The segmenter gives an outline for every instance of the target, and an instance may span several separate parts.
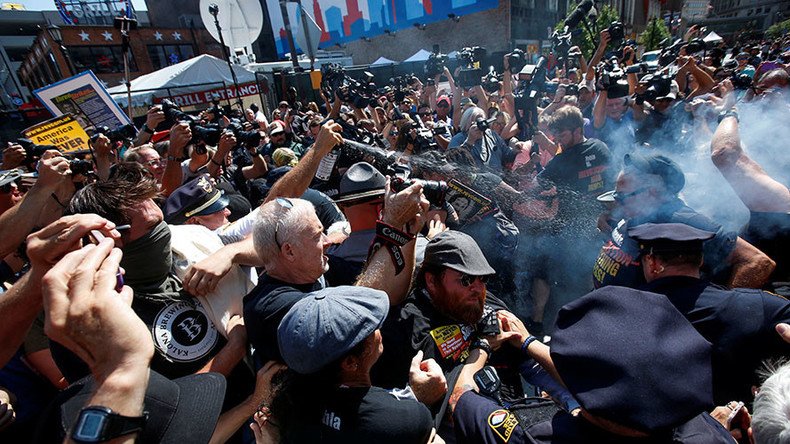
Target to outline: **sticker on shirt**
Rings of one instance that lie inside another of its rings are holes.
[[[429,332],[440,352],[442,358],[450,358],[456,361],[463,357],[463,354],[471,343],[471,328],[462,328],[459,324],[454,324],[435,328]]]
[[[153,334],[156,346],[168,359],[178,362],[191,362],[199,360],[207,356],[218,342],[218,331],[207,315],[201,304],[197,300],[173,302],[167,305],[154,317]]]
[[[515,428],[518,424],[517,417],[508,411],[503,409],[499,409],[491,413],[488,418],[488,425],[503,442],[507,443],[512,435]]]

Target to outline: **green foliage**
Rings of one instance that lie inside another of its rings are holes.
[[[790,33],[790,19],[773,25],[766,30],[766,35],[771,38],[777,38]]]
[[[573,41],[574,45],[578,45],[585,57],[589,60],[596,48],[601,35],[595,35],[595,40],[593,41],[583,24],[580,24],[574,34]],[[598,11],[598,16],[596,22],[596,27],[599,32],[609,27],[612,22],[620,20],[617,10],[608,5],[603,5]],[[577,4],[574,0],[568,7],[568,15],[576,9]],[[564,26],[564,18],[555,26],[555,30],[562,30]]]
[[[671,36],[670,32],[662,18],[654,17],[648,24],[644,32],[642,32],[639,36],[638,42],[645,47],[645,51],[651,51],[659,49],[659,43],[663,40]]]

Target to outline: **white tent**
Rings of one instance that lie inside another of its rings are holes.
[[[721,36],[714,32],[716,31],[711,31],[708,35],[703,38],[703,41],[707,43],[715,42],[719,42],[723,40]]]
[[[369,65],[372,66],[378,66],[391,65],[396,64],[396,62],[387,58],[382,56],[378,59]]]
[[[428,59],[431,54],[430,52],[424,49],[420,49],[419,51],[404,61],[404,63],[411,62],[420,62],[428,60]]]
[[[138,107],[152,104],[155,97],[167,97],[169,92],[165,89],[160,89],[153,91],[138,91],[162,88],[171,88],[172,95],[178,95],[198,92],[222,88],[222,82],[232,90],[233,80],[228,67],[227,62],[210,55],[203,54],[171,66],[166,67],[152,73],[138,77],[131,82],[131,92],[132,106]],[[255,74],[243,67],[234,64],[233,69],[236,75],[239,85],[256,81]],[[127,107],[126,85],[120,85],[108,89],[114,100],[122,107]],[[191,86],[189,85],[204,84],[201,86]],[[210,84],[206,83],[217,82]]]

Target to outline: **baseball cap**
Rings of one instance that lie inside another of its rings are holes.
[[[716,233],[703,230],[681,223],[645,223],[628,229],[628,235],[633,239],[637,240],[639,244],[639,248],[641,252],[656,253],[687,253],[701,252],[703,248],[703,242],[714,237]]]
[[[437,98],[437,105],[440,103],[445,102],[448,106],[452,103],[447,95],[443,95]]]
[[[447,267],[468,275],[479,276],[492,275],[497,273],[489,264],[475,240],[471,236],[459,231],[449,230],[438,234],[426,245],[423,263]]]
[[[358,162],[350,167],[345,173],[341,179],[339,186],[338,193],[334,198],[335,203],[348,203],[354,201],[365,201],[379,198],[385,194],[386,179],[377,169],[367,162]]]
[[[270,124],[268,131],[269,135],[272,136],[276,134],[282,133],[286,130],[285,129],[284,125],[280,122],[279,121],[275,121]]]
[[[664,155],[654,154],[629,153],[624,156],[623,163],[625,167],[632,167],[643,173],[657,175],[662,178],[667,188],[671,193],[675,194],[681,191],[685,184],[685,175],[678,165],[672,160]]]
[[[229,199],[209,180],[209,174],[203,174],[178,188],[167,198],[164,208],[165,221],[170,224],[183,224],[190,218],[194,216],[200,216],[212,214],[220,211],[227,207],[229,203]]]
[[[643,431],[653,432],[678,426],[713,407],[711,368],[711,346],[670,302],[666,296],[624,287],[608,286],[592,292],[564,306],[558,314],[550,352],[557,371],[570,392],[588,412],[608,420]]]
[[[181,444],[185,442],[208,442],[212,435],[222,407],[226,386],[225,378],[221,374],[215,373],[195,374],[171,380],[151,370],[145,397],[143,410],[148,412],[148,418],[142,431],[137,435],[136,443],[147,443]],[[60,407],[47,418],[47,423],[57,424],[57,433],[65,436],[70,425],[74,424],[81,410],[91,397],[95,384],[93,377],[89,376],[76,382],[62,392],[54,403]]]
[[[354,286],[338,286],[324,289],[310,293],[293,305],[279,324],[277,337],[281,355],[290,369],[302,374],[315,373],[340,358],[382,326],[387,316],[390,304],[389,298],[385,292],[364,287]]]

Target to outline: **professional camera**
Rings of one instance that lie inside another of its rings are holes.
[[[258,130],[245,131],[242,123],[235,118],[225,129],[227,131],[232,132],[237,141],[237,144],[242,144],[251,147],[256,147],[260,145],[261,139],[261,134]]]
[[[607,61],[602,65],[602,69],[599,73],[599,82],[602,89],[607,91],[609,98],[615,98],[627,96],[629,91],[629,86],[627,82],[625,73],[621,68],[616,58],[614,58]]]
[[[485,48],[481,47],[466,47],[459,51],[457,58],[461,66],[457,81],[461,87],[468,88],[480,85],[484,72],[480,66],[481,62],[486,56],[487,52]]]
[[[607,29],[611,39],[611,42],[619,42],[625,38],[625,33],[623,23],[618,21],[616,21],[611,23]]]
[[[527,63],[526,56],[523,50],[516,48],[511,53],[507,54],[508,58],[509,68],[510,73],[516,73],[520,72]]]
[[[192,133],[192,138],[189,144],[199,144],[201,141],[208,145],[215,146],[218,144],[222,130],[217,124],[199,125],[199,121],[196,117],[184,112],[174,103],[168,99],[163,99],[161,103],[162,109],[165,115],[165,122],[171,126],[178,122],[188,123]]]
[[[570,32],[562,33],[558,31],[554,31],[551,38],[552,44],[552,51],[554,54],[558,64],[563,64],[568,59],[569,51],[572,46],[572,36]]]
[[[694,38],[689,41],[686,45],[686,52],[688,55],[696,53],[702,51],[706,48],[706,43],[700,38]]]
[[[341,101],[350,103],[357,108],[366,108],[373,100],[378,90],[373,82],[374,76],[372,73],[365,71],[361,80],[357,80],[352,78],[345,72],[344,68],[337,64],[324,65],[323,78],[324,86],[327,88],[330,95],[336,92]]]
[[[484,132],[491,127],[489,126],[496,121],[496,117],[494,117],[487,119],[481,117],[477,119],[476,124],[477,128],[482,132]]]
[[[643,78],[641,82],[646,82],[648,86],[643,94],[637,95],[637,101],[652,101],[659,97],[667,96],[671,91],[672,77],[668,75],[648,75]]]
[[[565,95],[579,96],[578,95],[578,84],[570,84],[565,87]]]
[[[753,83],[753,79],[748,74],[738,73],[733,73],[731,80],[733,87],[737,90],[747,90],[752,87]]]
[[[442,181],[437,181],[417,179],[405,179],[397,176],[391,178],[390,184],[392,191],[399,192],[416,183],[421,184],[422,186],[422,191],[428,201],[435,207],[442,207],[444,204],[448,187],[446,182]]]
[[[93,134],[90,138],[90,142],[93,143],[102,135],[108,137],[113,144],[128,139],[134,139],[137,135],[137,130],[132,124],[127,124],[110,131],[108,126],[100,126],[95,129]]]
[[[483,79],[481,83],[485,91],[490,94],[499,91],[501,88],[502,84],[499,77],[496,72],[489,72]]]
[[[594,5],[593,0],[585,0],[577,6],[577,7],[566,19],[564,23],[568,30],[571,30],[577,27],[587,16],[590,12]]]
[[[29,164],[39,158],[48,150],[58,150],[56,146],[52,145],[38,145],[34,144],[32,140],[24,138],[20,138],[14,142],[19,145],[24,149],[26,154],[26,158],[25,163]]]
[[[657,71],[658,67],[654,65],[650,65],[645,62],[637,63],[630,66],[625,69],[625,74],[644,74]]]
[[[546,88],[546,59],[542,56],[535,65],[527,65],[519,72],[518,79],[518,83],[514,91],[514,96],[515,114],[520,130],[520,139],[525,140],[531,138],[537,130],[538,118],[537,103]]]
[[[425,69],[425,73],[428,79],[431,80],[436,76],[442,74],[446,65],[448,61],[448,56],[437,51],[431,53],[426,62]]]
[[[93,165],[91,161],[80,159],[74,159],[69,161],[69,168],[72,175],[80,175],[87,176],[93,172]]]

